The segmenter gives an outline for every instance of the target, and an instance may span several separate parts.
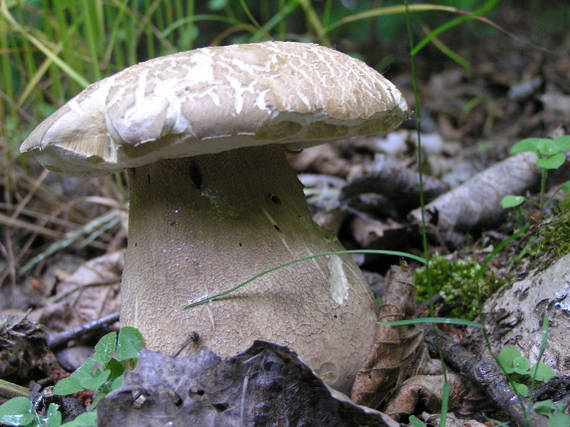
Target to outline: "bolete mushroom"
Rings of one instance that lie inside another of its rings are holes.
[[[33,153],[50,170],[73,175],[90,176],[128,169],[130,194],[128,247],[121,289],[121,324],[138,327],[150,348],[172,354],[193,334],[199,334],[202,343],[225,357],[244,350],[257,338],[292,347],[328,384],[346,391],[369,348],[376,327],[375,304],[368,286],[350,255],[319,258],[282,269],[253,282],[228,297],[188,310],[181,309],[186,303],[227,289],[262,271],[302,256],[343,249],[336,238],[313,224],[300,185],[285,156],[285,146],[300,148],[355,135],[369,135],[395,128],[408,114],[407,105],[397,88],[377,72],[357,59],[319,45],[288,42],[268,42],[197,49],[157,58],[132,66],[88,87],[45,120],[24,140],[20,151]]]

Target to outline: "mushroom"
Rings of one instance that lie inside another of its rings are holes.
[[[408,106],[396,87],[377,72],[357,59],[319,45],[288,42],[260,43],[203,48],[153,59],[133,66],[89,86],[45,120],[24,140],[20,151],[33,153],[42,164],[53,171],[79,176],[93,176],[128,169],[130,194],[128,247],[121,288],[121,323],[139,328],[149,348],[173,354],[191,336],[224,357],[244,350],[257,338],[292,347],[329,385],[347,391],[361,362],[366,356],[375,331],[376,313],[372,293],[357,266],[348,255],[312,259],[266,275],[222,299],[184,311],[184,304],[222,291],[272,267],[300,257],[343,249],[335,237],[312,222],[300,185],[284,154],[287,147],[296,149],[356,135],[369,135],[392,129],[408,116]]]

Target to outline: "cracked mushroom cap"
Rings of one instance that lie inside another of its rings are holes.
[[[371,135],[394,128],[408,116],[408,107],[399,90],[384,77],[361,61],[331,49],[313,44],[290,42],[265,42],[261,43],[203,48],[157,58],[133,66],[91,85],[41,123],[21,145],[21,152],[33,152],[41,163],[49,169],[70,175],[93,176],[135,167],[161,160],[215,153],[236,148],[272,144],[292,144],[297,148],[357,135]]]

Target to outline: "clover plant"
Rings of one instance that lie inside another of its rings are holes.
[[[566,135],[555,139],[541,138],[530,138],[519,141],[510,150],[511,154],[526,152],[533,152],[537,154],[538,158],[536,164],[541,170],[541,176],[540,199],[538,206],[541,210],[544,206],[544,196],[546,188],[546,182],[548,174],[548,170],[555,170],[561,167],[566,160],[565,151],[570,151],[570,135]],[[520,205],[525,201],[532,204],[536,204],[535,202],[520,195],[507,195],[501,199],[501,206],[504,208],[512,208]],[[567,181],[561,185],[557,191],[562,190],[566,192],[570,192],[570,181]]]
[[[45,415],[37,412],[29,399],[25,397],[16,397],[9,400],[0,406],[0,424],[15,426],[36,427],[57,427],[61,426],[70,427],[88,427],[97,425],[97,418],[95,409],[99,401],[109,393],[122,385],[122,380],[125,370],[134,368],[144,343],[142,336],[138,330],[132,327],[123,327],[119,332],[118,340],[116,331],[109,333],[102,337],[96,345],[93,355],[68,377],[61,380],[56,384],[53,390],[54,394],[64,395],[71,394],[87,390],[93,390],[96,396],[88,411],[80,415],[72,421],[62,424],[62,415],[57,404],[51,402]]]

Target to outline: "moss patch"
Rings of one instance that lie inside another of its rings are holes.
[[[453,308],[447,315],[454,317],[466,319],[473,319],[479,314],[478,290],[483,302],[506,281],[496,279],[493,273],[485,272],[479,282],[475,284],[475,278],[481,266],[478,262],[471,258],[461,259],[452,261],[436,253],[429,261],[431,280],[433,289],[441,295],[445,303]],[[414,282],[417,288],[417,295],[420,302],[429,298],[430,294],[425,266],[416,270],[414,274]]]
[[[537,256],[547,255],[550,260],[556,260],[570,252],[570,209],[566,209],[561,203],[561,210],[555,215],[544,220],[540,225],[538,232],[538,237],[532,245],[530,251],[531,255]]]

